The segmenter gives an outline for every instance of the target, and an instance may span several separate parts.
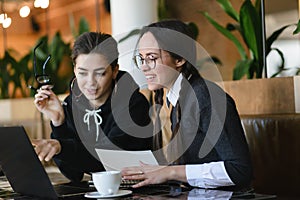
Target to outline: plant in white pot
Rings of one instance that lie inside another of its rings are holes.
[[[264,70],[266,75],[265,62],[265,57],[272,51],[277,51],[282,61],[282,63],[277,73],[271,76],[273,77],[285,69],[283,55],[280,49],[271,47],[274,42],[287,27],[296,26],[295,30],[292,34],[299,34],[300,23],[286,25],[273,32],[268,38],[264,39],[264,16],[262,16],[262,7],[263,1],[257,0],[253,3],[249,0],[245,0],[240,8],[239,12],[235,10],[229,0],[217,0],[217,1],[226,14],[233,19],[234,23],[229,23],[223,26],[215,20],[206,12],[200,11],[206,18],[220,33],[233,42],[240,55],[241,59],[237,61],[233,74],[233,80],[238,80],[242,78],[246,75],[248,79],[268,77],[262,73]],[[246,47],[245,49],[242,44],[236,36],[231,32],[236,31],[241,35]]]
[[[233,81],[227,81],[223,83],[225,89],[235,100],[240,114],[262,114],[285,113],[296,113],[300,112],[300,85],[300,80],[299,76],[290,77],[270,78],[274,77],[282,71],[286,69],[284,65],[285,61],[282,53],[279,49],[271,47],[273,43],[285,29],[291,26],[295,26],[294,34],[298,34],[300,29],[300,22],[286,25],[273,32],[268,38],[264,39],[264,26],[262,12],[263,1],[259,0],[253,1],[245,0],[241,6],[239,11],[235,10],[229,0],[217,0],[224,12],[233,19],[234,23],[229,23],[224,27],[211,17],[208,12],[199,11],[220,33],[233,42],[240,55],[240,60],[237,61],[233,72]],[[267,77],[265,61],[266,57],[271,51],[276,51],[282,61],[278,71],[269,78]],[[245,45],[243,46],[241,41],[231,32],[238,31],[242,38]]]

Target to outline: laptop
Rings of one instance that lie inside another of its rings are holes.
[[[0,128],[0,167],[5,175],[13,190],[17,193],[28,196],[32,196],[45,199],[56,199],[85,194],[86,192],[95,191],[95,189],[88,187],[88,185],[83,186],[79,184],[76,186],[69,184],[52,185],[52,184],[43,166],[34,150],[34,149],[23,126],[5,126]]]

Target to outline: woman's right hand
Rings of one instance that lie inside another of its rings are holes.
[[[38,89],[36,94],[35,95],[35,99],[34,101],[35,105],[39,111],[46,115],[52,122],[54,126],[58,126],[62,124],[64,122],[65,118],[63,108],[59,99],[58,98],[51,89],[52,89],[52,85],[46,85],[42,86]]]
[[[41,161],[45,161],[47,162],[51,160],[53,156],[59,154],[61,150],[61,146],[59,141],[55,139],[32,139],[31,142],[35,149],[35,151]]]

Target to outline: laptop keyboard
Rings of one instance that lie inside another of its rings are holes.
[[[134,180],[122,179],[122,181],[120,187],[121,188],[130,188],[131,186],[136,184],[140,182],[140,180]]]
[[[133,186],[131,185],[134,185],[140,182],[140,180],[132,180],[122,179],[120,186],[120,188],[129,188]],[[92,188],[95,188],[92,180],[87,182],[90,184],[88,185]]]

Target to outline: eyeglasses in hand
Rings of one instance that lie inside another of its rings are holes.
[[[42,41],[34,48],[33,61],[34,75],[36,80],[38,83],[38,88],[39,88],[44,85],[51,85],[51,80],[50,75],[47,74],[45,70],[46,68],[46,66],[51,57],[49,54],[45,61],[42,67],[42,74],[38,74],[37,71],[36,56],[36,49],[44,42]],[[30,85],[28,87],[36,91],[37,89]]]

